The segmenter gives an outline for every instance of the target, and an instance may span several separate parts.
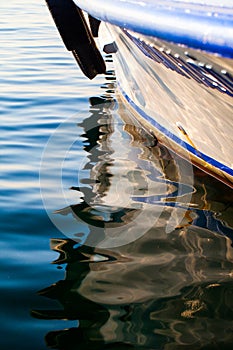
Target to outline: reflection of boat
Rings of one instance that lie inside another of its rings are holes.
[[[169,150],[156,139],[153,134],[149,133],[138,123],[132,123],[133,114],[119,103],[117,112],[121,118],[117,122],[116,109],[112,100],[91,98],[91,116],[87,118],[79,125],[83,128],[84,148],[88,155],[83,167],[80,171],[78,185],[69,187],[79,198],[78,202],[57,210],[55,216],[64,216],[72,222],[74,217],[77,225],[73,225],[73,233],[62,231],[69,237],[80,243],[94,247],[110,248],[127,244],[143,236],[146,232],[160,224],[161,217],[167,232],[190,225],[201,226],[211,231],[233,239],[230,202],[232,202],[232,194],[228,191],[224,202],[224,186],[195,168],[191,167],[189,163]],[[217,192],[212,194],[214,186]]]
[[[153,134],[149,133],[139,124],[132,124],[132,114],[119,103],[116,117],[116,109],[113,102],[102,99],[89,99],[92,104],[91,110],[92,114],[79,125],[83,128],[84,148],[88,155],[86,161],[83,165],[83,169],[79,169],[78,185],[69,187],[80,197],[78,203],[72,204],[55,212],[55,217],[62,215],[74,223],[73,217],[77,225],[72,224],[73,232],[72,234],[68,225],[69,232],[61,231],[81,244],[85,244],[94,247],[98,246],[103,248],[114,247],[130,243],[145,234],[156,222],[165,208],[175,215],[166,221],[168,232],[180,224],[184,215],[188,208],[193,191],[192,182],[192,168],[189,163],[173,154],[157,141]],[[87,227],[81,232],[76,233],[84,223]],[[56,222],[61,223],[60,217]]]
[[[226,331],[232,328],[232,305],[233,231],[232,199],[223,184],[196,170],[191,208],[185,208],[186,213],[181,225],[168,234],[165,229],[167,220],[174,210],[174,201],[176,184],[173,178],[170,183],[174,189],[172,198],[166,197],[167,193],[151,196],[134,196],[133,201],[142,203],[150,201],[155,208],[164,197],[167,198],[167,205],[161,215],[159,222],[153,225],[147,233],[135,241],[123,246],[106,249],[77,244],[78,239],[51,239],[51,249],[60,254],[53,263],[66,269],[64,280],[61,280],[42,290],[37,294],[58,302],[57,309],[51,302],[51,308],[32,310],[32,316],[40,319],[51,320],[77,320],[77,327],[68,328],[50,332],[44,337],[49,348],[68,350],[77,348],[85,350],[94,349],[98,350],[107,349],[123,350],[130,349],[193,349],[230,349],[233,341],[232,332]],[[123,225],[127,226],[131,218],[129,208],[121,208],[118,213],[113,210],[106,221],[106,213],[103,206],[98,215],[90,204],[96,197],[98,193],[84,188],[73,188],[83,191],[83,202],[59,211],[63,214],[72,213],[77,220],[81,218],[88,228],[89,242],[98,235],[101,241],[104,231],[97,228],[104,228],[108,225],[119,225],[119,217],[124,217]],[[148,163],[154,154],[159,158],[169,182],[168,175],[175,176],[177,165],[162,146],[150,149],[141,143],[141,155]],[[101,196],[106,194],[111,185],[106,180],[100,167],[91,165],[100,171],[94,174],[98,182]],[[127,132],[131,131],[134,148],[140,139],[138,131],[128,125]],[[99,159],[90,152],[88,157],[92,162]],[[134,209],[135,214],[149,207]],[[82,238],[82,231],[75,238]],[[85,150],[91,150],[85,142]],[[185,210],[178,207],[176,211]],[[104,159],[102,152],[100,160]],[[162,181],[159,176],[156,181]]]
[[[59,306],[48,309],[33,310],[32,315],[37,318],[48,320],[78,320],[78,326],[50,332],[46,335],[46,342],[49,348],[66,350],[77,349],[109,349],[124,350],[134,348],[145,350],[152,349],[198,349],[230,349],[233,341],[232,332],[228,331],[232,326],[232,284],[230,278],[227,274],[232,266],[229,260],[225,260],[224,267],[214,267],[219,261],[216,253],[212,254],[205,247],[208,236],[201,233],[195,238],[191,231],[185,236],[173,235],[173,242],[165,239],[161,235],[155,242],[153,238],[148,236],[130,247],[116,251],[95,250],[85,247],[76,248],[76,242],[66,239],[52,239],[51,244],[52,249],[59,252],[60,256],[54,263],[60,265],[66,264],[66,271],[65,278],[40,291],[39,295],[57,301]],[[216,272],[223,274],[221,283],[215,283]],[[224,249],[224,239],[219,236],[218,243]],[[154,254],[153,244],[159,244],[158,253]],[[186,266],[181,275],[179,271],[180,264]],[[202,272],[204,265],[209,276]],[[173,248],[167,253],[168,245]],[[150,252],[147,246],[151,246]],[[195,255],[193,249],[197,249]]]
[[[65,350],[81,349],[85,350],[170,349],[230,349],[233,341],[232,332],[228,331],[232,326],[232,286],[233,252],[232,247],[233,233],[232,192],[219,182],[194,167],[194,182],[189,183],[190,173],[185,171],[188,163],[168,150],[140,125],[131,123],[131,112],[117,109],[125,123],[114,121],[113,115],[116,110],[111,99],[106,101],[95,98],[91,98],[91,116],[78,125],[83,128],[83,147],[87,155],[86,163],[83,163],[83,175],[78,184],[71,184],[73,192],[81,191],[83,200],[58,211],[58,216],[70,214],[77,224],[73,239],[51,239],[51,249],[60,254],[53,263],[59,267],[64,266],[66,271],[63,279],[38,292],[39,295],[49,299],[46,306],[32,311],[32,316],[52,322],[52,320],[77,320],[77,327],[48,332],[45,338],[49,348]],[[141,218],[138,225],[132,225],[141,230],[149,223],[149,229],[144,234],[128,244],[105,248],[100,246],[107,229],[117,227],[117,233],[122,228],[129,234],[133,216]],[[116,208],[119,201],[111,201],[113,197],[122,192],[128,193],[128,202]],[[168,233],[166,228],[171,216],[176,224]],[[113,190],[118,178],[121,186],[118,192]],[[95,242],[96,246],[81,245]],[[153,220],[158,212],[159,216],[157,221]]]
[[[120,0],[107,1],[101,0],[92,1],[82,0],[73,0],[76,5],[90,14],[93,31],[96,34],[100,19],[105,22],[115,44],[106,46],[106,51],[115,53],[114,58],[116,65],[117,76],[122,94],[136,112],[138,117],[147,127],[156,130],[156,136],[172,149],[190,159],[201,168],[217,177],[232,186],[233,178],[232,164],[233,106],[233,8],[227,0],[222,0],[220,6],[216,0],[194,0],[190,1],[180,0],[155,1],[149,0],[140,1]],[[98,17],[98,21],[93,20]]]

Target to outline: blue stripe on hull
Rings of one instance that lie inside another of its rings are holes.
[[[137,105],[134,102],[126,93],[122,88],[123,87],[119,86],[122,94],[127,101],[140,116],[167,137],[180,146],[185,150],[186,150],[191,154],[200,159],[204,161],[210,165],[222,171],[231,176],[233,176],[233,170],[225,165],[208,156],[197,150],[189,144],[178,137],[172,133],[160,124]]]

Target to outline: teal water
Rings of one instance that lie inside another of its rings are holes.
[[[108,73],[90,81],[81,74],[69,52],[64,48],[44,2],[33,0],[12,0],[0,4],[1,72],[0,86],[1,144],[0,238],[1,252],[0,258],[1,326],[0,349],[126,349],[231,349],[233,344],[233,247],[233,194],[232,190],[183,161],[160,144],[137,123],[125,104],[118,95],[111,57],[106,57]]]

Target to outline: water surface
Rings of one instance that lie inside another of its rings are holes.
[[[1,5],[2,15],[0,22],[1,48],[0,112],[1,116],[1,240],[1,332],[1,349],[130,349],[230,349],[233,344],[232,330],[233,254],[232,246],[233,220],[233,191],[174,155],[138,124],[117,93],[111,57],[107,57],[108,74],[90,81],[82,76],[71,55],[64,48],[44,3],[33,0],[12,1]]]

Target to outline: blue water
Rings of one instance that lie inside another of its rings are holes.
[[[82,75],[71,54],[66,51],[43,1],[30,0],[12,0],[0,4],[1,11],[0,28],[1,47],[0,58],[1,75],[0,84],[1,146],[0,237],[1,253],[0,257],[1,323],[0,349],[143,349],[230,349],[233,344],[233,306],[232,302],[233,284],[233,191],[186,163],[170,152],[136,122],[117,92],[111,57],[106,57],[108,74],[90,81]]]

